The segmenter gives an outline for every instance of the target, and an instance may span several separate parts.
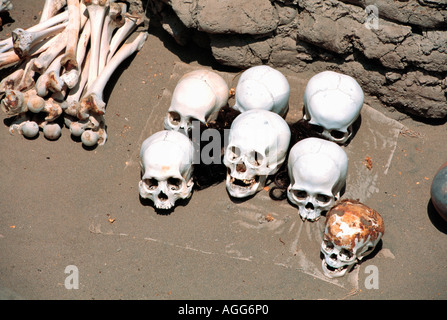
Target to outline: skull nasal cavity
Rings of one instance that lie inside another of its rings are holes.
[[[306,209],[310,210],[314,210],[314,205],[312,203],[308,202],[305,206]]]
[[[244,163],[238,163],[236,166],[236,171],[239,172],[244,172],[246,171],[246,167]]]
[[[168,196],[163,192],[161,191],[158,196],[159,199],[163,201],[168,200]]]

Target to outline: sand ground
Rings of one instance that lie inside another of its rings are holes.
[[[447,159],[445,122],[428,123],[414,120],[397,112],[392,112],[368,96],[361,117],[361,125],[353,140],[345,149],[349,157],[349,169],[345,197],[357,198],[379,212],[384,219],[386,231],[378,250],[344,278],[330,280],[322,274],[319,249],[324,218],[314,223],[300,221],[297,209],[286,201],[272,202],[265,190],[243,202],[232,201],[226,192],[224,183],[194,193],[189,202],[167,215],[158,214],[151,205],[139,200],[138,183],[140,178],[139,151],[142,141],[151,134],[163,129],[163,121],[175,84],[181,75],[196,68],[208,68],[218,72],[234,87],[239,73],[235,70],[218,66],[208,54],[193,46],[180,47],[162,30],[151,26],[148,39],[141,51],[123,64],[106,89],[108,142],[103,146],[88,151],[64,129],[60,139],[51,142],[41,135],[32,141],[19,135],[10,135],[6,125],[0,126],[0,297],[6,299],[360,299],[447,299],[447,225],[434,211],[430,203],[430,185],[437,170]],[[25,28],[37,23],[44,0],[34,1],[16,1],[10,14],[14,21],[4,26],[0,33],[2,39],[15,27]],[[296,120],[301,116],[303,88],[311,75],[282,70],[289,81],[292,88],[288,121]],[[79,273],[79,289],[66,289],[66,266],[76,266]],[[370,288],[370,270],[375,270],[379,288]],[[365,166],[365,158],[370,156],[372,168]],[[268,213],[275,219],[267,222]]]

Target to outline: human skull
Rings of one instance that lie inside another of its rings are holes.
[[[279,169],[285,160],[291,136],[291,133],[287,123],[282,117],[275,113],[267,110],[256,109],[244,112],[237,116],[233,122],[230,129],[228,139],[228,144],[225,150],[223,163],[227,168],[226,187],[230,195],[237,198],[243,198],[254,194],[264,187],[268,176],[276,173]]]
[[[306,86],[304,94],[304,114],[303,118],[313,125],[322,136],[324,138],[339,144],[345,144],[353,133],[352,125],[358,117],[362,108],[364,99],[364,94],[360,86],[355,79],[347,75],[331,71],[324,71],[313,76],[309,81]]]
[[[285,118],[289,106],[290,86],[285,76],[279,71],[271,67],[264,65],[257,66],[252,67],[243,72],[237,84],[235,92],[235,104],[233,108],[241,112],[254,109],[262,109],[274,112]]]
[[[193,121],[197,120],[204,123],[215,119],[219,110],[227,104],[229,96],[229,87],[223,78],[215,72],[204,69],[200,69],[184,74],[177,84],[172,95],[171,104],[164,119],[164,128],[167,130],[181,131],[186,134],[192,129]]]
[[[298,206],[300,215],[303,220],[307,219],[313,221],[320,219],[321,214],[328,211],[340,197],[340,193],[346,182],[347,171],[348,167],[348,158],[346,153],[340,146],[333,142],[323,139],[311,137],[301,140],[293,146],[289,154],[288,163],[288,169],[289,177],[291,182],[287,190],[288,199],[294,204]]]
[[[152,200],[156,208],[161,209],[171,209],[175,204],[178,199],[185,199],[190,198],[194,182],[192,176],[193,168],[192,164],[193,160],[193,146],[191,141],[183,134],[179,132],[170,130],[163,130],[152,135],[143,142],[141,147],[140,154],[142,174],[142,178],[139,184],[139,192],[141,197]]]
[[[321,248],[321,251],[324,257],[322,260],[322,268],[325,275],[330,278],[341,277],[351,270],[357,262],[361,260],[372,252],[380,240],[384,233],[384,223],[382,218],[379,213],[356,200],[351,200],[347,199],[341,201],[330,209],[327,215]]]

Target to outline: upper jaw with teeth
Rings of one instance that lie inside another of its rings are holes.
[[[227,189],[231,196],[240,198],[249,196],[255,194],[258,188],[260,181],[259,176],[254,176],[253,178],[249,178],[235,177],[230,174],[232,173],[227,173],[227,177],[226,181],[227,183]]]
[[[345,275],[347,271],[351,269],[353,265],[344,265],[340,267],[336,268],[332,266],[329,265],[325,259],[323,259],[322,262],[322,266],[323,272],[327,277],[332,278],[336,278],[341,277]]]

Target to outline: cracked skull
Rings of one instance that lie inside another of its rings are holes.
[[[351,270],[357,262],[361,260],[372,252],[384,234],[384,223],[382,218],[379,213],[356,200],[351,200],[347,199],[341,201],[332,208],[327,215],[321,248],[321,252],[324,257],[322,260],[322,268],[325,275],[330,278],[341,277]]]
[[[306,86],[304,94],[304,114],[303,118],[309,122],[320,135],[324,138],[339,144],[344,144],[351,137],[353,132],[352,125],[359,116],[364,100],[364,94],[358,82],[353,78],[347,75],[331,71],[324,71],[313,76],[309,81]]]
[[[227,169],[226,187],[230,195],[234,197],[241,198],[253,195],[264,187],[268,176],[276,173],[285,160],[291,136],[290,130],[285,120],[277,114],[270,111],[262,110],[251,110],[242,113],[236,117],[230,129],[228,140],[228,144],[225,150],[223,162]]]
[[[333,142],[324,139],[316,138],[307,138],[300,141],[293,146],[289,154],[288,163],[288,169],[289,177],[291,182],[287,190],[288,199],[299,208],[299,213],[302,219],[306,219],[312,221],[319,219],[321,214],[328,211],[340,197],[340,193],[346,182],[347,171],[348,167],[348,158],[344,150],[340,146]]]
[[[271,67],[263,65],[252,67],[243,72],[238,82],[235,92],[235,104],[233,108],[241,112],[242,112],[254,109],[261,109],[271,111],[277,113],[284,118],[288,110],[289,104],[290,86],[285,76],[277,70]]]
[[[229,87],[223,78],[215,72],[203,69],[199,69],[186,74],[180,79],[175,88],[172,97],[170,106],[164,120],[164,128],[168,130],[182,131],[182,133],[188,133],[192,128],[193,121],[198,121],[205,123],[215,119],[219,110],[227,104],[229,96]]]
[[[140,154],[142,174],[142,178],[139,184],[139,192],[141,197],[152,200],[156,208],[161,209],[171,209],[177,200],[190,198],[194,182],[192,176],[193,168],[192,164],[193,160],[193,146],[191,141],[183,134],[176,131],[169,130],[163,130],[152,135],[143,142],[141,147]]]

